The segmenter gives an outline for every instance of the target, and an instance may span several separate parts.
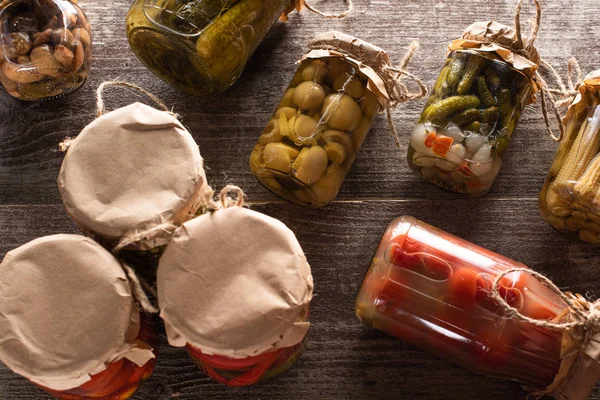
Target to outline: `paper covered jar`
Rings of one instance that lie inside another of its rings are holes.
[[[190,134],[173,114],[139,103],[135,103],[102,115],[86,127],[76,138],[69,141],[58,179],[58,184],[65,209],[82,231],[111,249],[117,249],[124,258],[157,257],[168,240],[174,228],[194,215],[201,203],[201,199],[213,193],[207,183],[202,159],[198,146]]]
[[[177,347],[184,347],[199,367],[211,378],[231,386],[249,385],[284,372],[299,358],[306,345],[305,337],[309,328],[308,313],[313,287],[310,268],[300,246],[293,233],[280,221],[242,207],[235,206],[202,215],[185,223],[175,233],[160,260],[157,283],[159,304],[170,344]]]
[[[62,234],[39,238],[8,253],[0,265],[0,359],[7,367],[44,389],[56,398],[67,400],[97,398],[120,400],[129,398],[152,373],[155,363],[156,333],[149,317],[141,312],[132,294],[132,289],[120,262],[116,258],[94,241],[83,236]]]

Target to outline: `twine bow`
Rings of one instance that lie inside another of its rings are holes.
[[[562,140],[564,133],[564,126],[558,108],[571,104],[579,92],[579,88],[583,82],[583,77],[581,69],[576,59],[573,57],[569,59],[567,66],[567,76],[568,88],[564,83],[560,76],[553,66],[544,60],[542,60],[542,66],[546,69],[551,72],[558,86],[558,89],[552,89],[538,72],[537,77],[542,84],[542,94],[541,98],[542,104],[542,109],[548,130],[552,138],[556,141]],[[547,111],[545,104],[545,95],[549,98],[551,104],[560,129],[560,133],[558,137],[554,136],[549,126]],[[555,100],[554,94],[559,96],[559,100]],[[572,77],[575,72],[576,76],[576,82]]]
[[[143,88],[139,86],[125,81],[114,80],[112,81],[106,81],[100,84],[96,92],[96,100],[97,98],[96,107],[97,107],[96,116],[99,117],[105,113],[105,109],[104,100],[102,96],[104,90],[108,87],[123,87],[133,89],[133,90],[143,94],[147,97],[164,111],[172,115],[177,118],[180,117],[171,111],[163,101],[152,93]]]
[[[421,79],[406,70],[408,64],[410,60],[419,46],[418,41],[413,41],[410,45],[400,64],[397,68],[390,65],[386,65],[379,71],[380,75],[384,81],[390,100],[386,108],[387,119],[390,130],[398,149],[401,142],[396,128],[391,115],[391,109],[399,104],[404,102],[421,98],[427,95],[427,88]],[[402,81],[403,76],[407,76],[415,82],[420,89],[416,92],[411,92]]]
[[[549,279],[540,273],[524,268],[514,268],[497,275],[492,287],[492,298],[498,303],[509,318],[525,321],[536,326],[556,331],[568,332],[579,329],[583,332],[583,339],[577,345],[578,354],[576,358],[570,358],[566,364],[567,370],[561,375],[557,375],[554,382],[544,389],[532,391],[532,395],[540,397],[546,394],[553,393],[563,387],[567,381],[577,375],[578,368],[586,349],[595,336],[600,333],[600,300],[590,302],[580,295],[562,291]],[[564,311],[552,320],[539,319],[528,317],[512,306],[500,295],[498,288],[503,277],[514,272],[529,274],[562,299],[567,306]],[[562,321],[568,316],[567,321]],[[561,371],[563,366],[561,363]]]

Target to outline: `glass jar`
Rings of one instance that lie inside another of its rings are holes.
[[[152,375],[156,362],[156,358],[152,359],[142,366],[139,366],[127,359],[123,358],[110,364],[103,372],[91,376],[91,380],[77,388],[63,391],[57,391],[41,386],[40,387],[59,400],[77,400],[95,398],[100,398],[114,400],[125,400],[130,398],[145,382]],[[141,312],[140,317],[140,330],[136,340],[144,343],[153,348],[154,355],[158,355],[157,349],[158,345],[158,335],[151,317]]]
[[[127,16],[127,34],[132,50],[145,66],[160,78],[177,88],[196,95],[205,95],[226,90],[239,78],[248,60],[280,16],[292,4],[291,0],[136,0],[131,7]]]
[[[306,346],[306,337],[309,327],[308,316],[313,287],[310,267],[293,233],[280,221],[240,206],[233,206],[204,214],[186,222],[175,231],[160,260],[157,282],[157,297],[169,342],[172,346],[185,348],[199,368],[216,381],[231,386],[248,386],[275,376],[288,370],[300,357]]]
[[[306,339],[296,345],[264,353],[256,356],[252,356],[240,359],[217,355],[209,355],[204,353],[190,344],[186,344],[186,350],[196,365],[207,375],[219,382],[231,386],[248,386],[276,376],[288,370],[300,358],[306,347],[307,342]]]
[[[455,50],[450,53],[418,122],[412,133],[408,150],[408,164],[419,176],[447,190],[474,195],[484,195],[490,188],[499,172],[503,157],[523,111],[531,96],[532,87],[530,78],[493,53],[484,53],[471,50]]]
[[[392,221],[384,235],[370,265],[356,301],[356,313],[360,321],[456,363],[474,372],[514,380],[530,387],[545,387],[551,383],[560,367],[561,333],[507,317],[491,296],[491,287],[499,274],[513,268],[525,268],[525,266],[423,223],[412,217],[404,216]],[[531,318],[553,319],[567,307],[560,298],[531,276],[518,272],[511,272],[501,279],[498,291],[507,303]]]
[[[156,363],[158,341],[154,322],[138,307],[133,287],[120,261],[92,239],[79,235],[60,234],[39,238],[7,253],[0,266],[0,330],[0,336],[9,340],[0,341],[0,360],[14,372],[26,378],[58,399],[69,400],[99,398],[115,400],[129,399],[151,374]]]
[[[0,82],[10,95],[21,100],[34,101],[61,96],[76,90],[84,84],[89,74],[92,55],[91,28],[84,13],[75,1],[61,0],[14,0],[0,10]]]
[[[254,175],[270,191],[288,200],[302,205],[315,206],[324,206],[335,198],[381,107],[378,97],[369,90],[368,79],[355,63],[343,58],[332,57],[306,58],[302,62],[251,154],[250,165]]]
[[[577,102],[570,107],[567,116],[566,132],[560,144],[552,166],[541,191],[539,204],[542,215],[549,224],[559,231],[575,236],[584,241],[596,244],[600,244],[600,97],[595,90],[588,90],[589,85],[584,83]]]

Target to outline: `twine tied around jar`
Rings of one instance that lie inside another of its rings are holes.
[[[152,93],[141,87],[137,85],[128,82],[117,80],[110,81],[106,81],[100,84],[96,92],[96,117],[99,117],[105,113],[105,109],[104,100],[102,95],[105,88],[110,87],[116,87],[118,86],[132,89],[145,95],[154,103],[158,106],[164,111],[172,115],[176,118],[179,118],[179,115],[172,112],[162,100]]]
[[[400,147],[400,139],[391,116],[391,109],[404,102],[421,98],[427,95],[427,88],[424,82],[415,75],[407,71],[407,65],[419,46],[417,41],[412,42],[398,67],[394,67],[385,51],[371,44],[342,33],[333,31],[319,35],[312,40],[309,45],[310,51],[326,50],[334,57],[341,57],[360,67],[367,67],[375,73],[382,82],[385,90],[385,107],[387,114],[387,120],[396,145]],[[418,85],[418,91],[410,91],[403,81],[405,75]]]
[[[306,0],[293,0],[291,5],[285,10],[280,19],[285,22],[288,20],[288,14],[295,9],[298,13],[303,9],[301,8],[306,8],[312,12],[325,18],[332,19],[338,19],[345,18],[353,12],[354,8],[353,0],[345,0],[348,6],[347,10],[340,13],[336,14],[325,13],[317,9],[313,6]]]
[[[524,388],[529,391],[531,396],[540,397],[549,394],[560,400],[584,400],[600,377],[600,300],[590,302],[580,295],[561,291],[550,279],[539,273],[525,268],[512,268],[498,275],[495,280],[492,287],[492,297],[500,306],[509,318],[521,320],[536,326],[556,331],[563,332],[561,348],[561,364],[553,382],[545,388]],[[507,275],[515,272],[529,274],[562,299],[567,306],[564,311],[552,320],[539,319],[528,317],[512,306],[501,296],[498,289],[502,279]]]

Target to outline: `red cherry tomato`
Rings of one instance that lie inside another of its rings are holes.
[[[450,285],[449,290],[453,303],[460,305],[472,305],[475,303],[477,292],[477,272],[470,268],[462,266],[454,269],[453,274],[449,282]]]

